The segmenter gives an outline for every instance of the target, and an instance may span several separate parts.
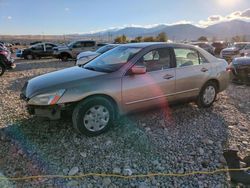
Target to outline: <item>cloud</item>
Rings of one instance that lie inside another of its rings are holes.
[[[67,12],[71,11],[70,10],[70,8],[66,7],[64,10]]]
[[[185,20],[181,20],[170,24],[164,24],[167,25],[173,25],[186,24],[191,24],[194,22]]]
[[[13,19],[13,17],[11,16],[2,16],[2,20],[3,19],[7,21],[9,21]]]
[[[203,27],[205,27],[222,22],[230,21],[233,20],[237,20],[250,21],[250,9],[246,9],[248,10],[241,11],[237,11],[233,12],[230,14],[225,16],[217,15],[213,15],[208,17],[207,20],[201,20],[198,22],[198,26]]]

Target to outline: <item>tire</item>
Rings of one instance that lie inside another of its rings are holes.
[[[217,84],[216,83],[211,81],[212,82],[207,82],[202,88],[198,97],[197,102],[198,106],[202,108],[207,108],[211,106],[214,102],[217,96],[218,88]]]
[[[69,60],[70,56],[69,55],[65,53],[66,54],[61,54],[60,56],[62,61],[65,62]]]
[[[73,126],[76,131],[82,134],[89,136],[96,136],[107,131],[112,126],[116,116],[115,115],[115,110],[114,106],[111,101],[105,98],[101,97],[94,97],[85,100],[79,103],[75,108],[72,116]]]
[[[0,62],[0,76],[2,76],[6,70],[5,66]]]
[[[27,54],[26,56],[25,54],[25,59],[29,60],[33,60],[34,58],[35,57],[31,54]]]

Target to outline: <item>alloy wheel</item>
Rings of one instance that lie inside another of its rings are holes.
[[[85,114],[83,120],[84,125],[86,128],[87,129],[92,132],[96,132],[101,130],[105,128],[108,124],[110,118],[110,114],[108,110],[105,106],[99,105],[98,105],[91,107]]]

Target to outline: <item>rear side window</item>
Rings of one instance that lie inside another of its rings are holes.
[[[183,67],[188,66],[199,65],[200,63],[199,59],[199,55],[197,51],[191,49],[181,48],[175,48],[174,50],[176,58],[176,67]]]

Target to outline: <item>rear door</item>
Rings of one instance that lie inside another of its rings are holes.
[[[45,49],[44,44],[36,44],[38,45],[34,45],[31,49],[33,53],[34,54],[39,57],[41,57],[45,56]]]
[[[194,97],[198,95],[200,90],[203,85],[209,78],[212,72],[211,68],[212,69],[211,65],[197,50],[190,48],[174,48],[176,63],[176,99],[188,98],[189,97]]]
[[[175,68],[172,68],[173,57],[172,50],[168,48],[159,48],[157,49],[151,50],[144,55],[134,66],[145,66],[148,71],[144,74],[139,74],[135,75],[127,74],[122,78],[122,94],[123,104],[126,110],[130,111],[140,109],[146,108],[154,106],[166,106],[169,100],[173,99],[175,91]]]
[[[57,46],[56,45],[47,43],[45,43],[45,47],[46,51],[45,54],[46,52],[46,56],[52,56],[53,54],[53,48]]]

